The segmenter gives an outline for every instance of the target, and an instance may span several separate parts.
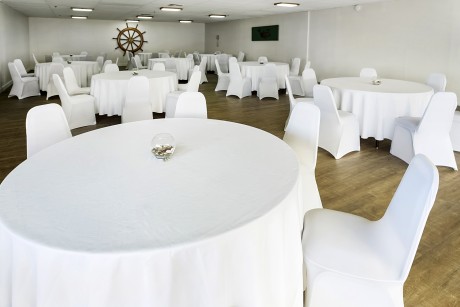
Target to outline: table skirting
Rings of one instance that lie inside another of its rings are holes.
[[[252,91],[257,91],[258,89],[260,78],[262,75],[265,64],[260,64],[256,61],[250,61],[246,62],[238,62],[243,77],[247,77],[251,78],[252,84]],[[285,76],[289,74],[289,64],[285,63],[273,62],[269,62],[276,65],[278,86],[281,89],[285,89]]]

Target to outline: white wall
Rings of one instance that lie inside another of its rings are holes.
[[[460,97],[460,0],[399,0],[373,4],[363,5],[360,12],[354,11],[352,7],[311,12],[310,31],[310,59],[319,79],[340,76],[357,76],[361,67],[375,67],[381,77],[403,79],[424,82],[430,72],[444,72],[447,76],[447,90],[456,92]]]
[[[15,58],[21,58],[27,68],[31,68],[31,63],[29,63],[29,35],[28,18],[0,2],[0,92],[6,89],[11,83],[11,77],[8,68],[8,62],[12,62]]]
[[[115,50],[116,45],[116,40],[111,38],[118,36],[118,29],[122,30],[127,26],[123,21],[91,20],[81,20],[50,18],[30,18],[30,51],[36,55],[39,61],[44,61],[46,55],[50,55],[56,51],[62,54],[77,54],[84,50],[88,52],[90,56],[96,56],[102,53],[106,53],[108,59],[114,60],[119,56],[122,65],[122,57],[123,53],[119,49]],[[140,22],[138,28],[141,32],[146,31],[143,38],[148,42],[144,44],[143,50],[147,52],[156,52],[164,50],[178,51],[183,50],[189,52],[196,50],[200,51],[204,51],[204,41],[205,25],[200,23],[185,24],[181,24],[177,22],[156,22],[147,21]]]
[[[301,13],[286,14],[242,20],[212,23],[206,24],[206,52],[212,53],[218,50],[237,56],[239,51],[245,52],[245,60],[257,60],[258,56],[266,55],[270,61],[276,61],[289,62],[292,57],[299,57],[302,59],[301,68],[305,63],[307,43],[307,36],[308,16],[306,11]],[[251,41],[251,31],[252,27],[270,25],[279,25],[279,41]],[[216,46],[216,36],[219,35],[219,46]]]

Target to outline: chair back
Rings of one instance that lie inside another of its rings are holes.
[[[215,64],[218,76],[224,75],[223,74],[223,73],[221,69],[220,68],[219,62],[216,58],[215,60]]]
[[[242,76],[239,65],[238,64],[235,57],[231,57],[229,60],[229,67],[230,79],[241,80],[242,78]]]
[[[206,72],[207,70],[206,66],[207,64],[207,56],[202,56],[201,59],[200,65],[199,65],[201,73],[202,72]]]
[[[276,65],[273,63],[268,63],[263,67],[262,78],[260,79],[269,80],[277,80],[277,72]]]
[[[200,54],[198,52],[194,52],[193,55],[194,63],[195,65],[199,65],[199,64],[201,61]]]
[[[316,75],[315,71],[311,68],[305,68],[303,72],[302,73],[302,81],[305,94],[305,96],[309,97],[313,97],[313,87],[318,84]]]
[[[177,72],[177,68],[175,59],[169,59],[169,58],[164,62],[165,66],[165,69],[168,71]]]
[[[290,73],[288,73],[292,76],[297,76],[299,75],[300,67],[300,58],[293,58],[291,64]]]
[[[373,68],[362,68],[360,72],[360,77],[375,78],[378,76],[377,73],[377,71]]]
[[[445,91],[447,82],[446,75],[441,73],[433,73],[429,75],[427,79],[426,84],[432,87],[433,88],[435,93],[441,91],[441,92]]]
[[[59,63],[51,63],[49,69],[48,73],[49,75],[49,82],[51,82],[54,84],[53,78],[53,74],[57,74],[62,78],[64,78],[64,76],[63,72],[64,68],[63,64]]]
[[[187,84],[187,87],[186,92],[198,92],[200,82],[201,78],[201,71],[193,71],[189,80]]]
[[[24,65],[23,64],[22,60],[20,59],[15,59],[13,62],[15,66],[16,66],[18,71],[21,76],[26,76],[27,74],[27,72]]]
[[[150,84],[148,78],[144,76],[134,76],[129,79],[127,87],[125,102],[126,106],[142,104],[149,104],[150,100],[149,93],[150,95]]]
[[[35,55],[36,54],[32,54],[33,59],[36,65],[39,64],[39,63]]]
[[[45,148],[68,138],[72,137],[66,117],[61,106],[52,102],[51,104],[40,105],[32,108],[28,111],[26,118],[27,157],[28,158]]]
[[[166,70],[165,65],[165,63],[161,62],[157,62],[156,64],[155,62],[152,68],[153,71],[164,71]]]
[[[391,247],[391,251],[385,251],[391,254],[391,258],[393,262],[394,271],[399,272],[401,281],[405,281],[408,275],[413,261],[430,211],[434,203],[438,188],[439,182],[439,175],[437,169],[429,159],[424,155],[418,153],[411,161],[389,205],[382,219],[378,221],[378,230],[382,231],[381,238],[385,238],[385,232],[391,231],[391,233],[397,235],[397,242],[390,242],[387,247]]]
[[[101,69],[104,63],[104,57],[102,56],[97,56],[96,61],[98,64]],[[128,53],[128,59],[129,57],[129,51]]]
[[[9,70],[11,75],[11,77],[13,81],[13,83],[21,82],[21,77],[18,70],[16,66],[13,62],[9,62],[8,65]]]
[[[228,73],[228,67],[229,55],[227,54],[219,54],[221,55],[217,55],[217,57],[216,57],[218,61],[222,72],[227,73]]]
[[[441,136],[444,135],[448,135],[451,129],[452,124],[455,112],[457,105],[457,97],[455,93],[449,92],[437,92],[432,96],[430,101],[423,115],[417,130],[420,133],[424,133]]]
[[[185,92],[180,94],[177,101],[176,108],[174,116],[176,118],[202,118],[206,119],[207,115],[206,100],[203,94],[199,92]]]
[[[61,101],[61,105],[68,122],[70,120],[72,107],[70,95],[68,93],[61,78],[56,74],[52,74],[54,84],[58,92],[59,97]]]
[[[75,74],[72,68],[70,67],[65,67],[63,70],[64,80],[65,86],[67,93],[74,93],[79,91],[80,87],[77,82]]]
[[[192,60],[194,59],[194,55],[191,53],[189,54],[188,55],[187,53],[186,58]]]
[[[115,72],[119,71],[119,68],[117,64],[110,63],[106,65],[105,66],[104,71],[102,71],[106,73],[109,72]]]
[[[245,53],[241,51],[239,51],[237,61],[239,62],[243,62],[244,60]]]
[[[286,90],[288,93],[289,100],[290,106],[290,112],[292,112],[296,104],[296,101],[294,95],[293,97],[292,88],[289,79],[289,78],[286,74],[285,79],[286,86]]]
[[[290,115],[290,116],[283,139],[296,153],[300,163],[314,170],[316,166],[320,124],[320,111],[318,107],[310,103],[305,102],[301,102],[296,104]]]
[[[165,52],[160,52],[158,54],[160,59],[161,58],[170,58],[170,57],[169,53]]]
[[[108,64],[112,64],[112,61],[111,60],[107,60],[105,61],[104,62],[104,63],[101,69],[102,72],[105,72],[105,68]]]
[[[335,99],[333,95],[332,91],[328,86],[322,85],[315,85],[313,88],[313,93],[314,101],[315,105],[319,107],[321,114],[321,122],[327,125],[331,124],[336,125],[341,125],[341,121],[336,107]]]
[[[257,61],[260,63],[266,63],[268,62],[268,58],[265,56],[259,56]]]

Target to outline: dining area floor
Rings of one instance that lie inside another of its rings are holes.
[[[436,201],[429,217],[410,273],[404,287],[405,306],[460,306],[460,188],[460,178],[458,172],[446,167],[438,167],[440,183]],[[374,138],[361,139],[361,151],[349,153],[339,160],[334,159],[326,150],[319,149],[316,170],[316,178],[323,206],[327,208],[352,213],[375,221],[382,217],[407,167],[406,163],[389,153],[391,140],[381,140],[377,150]],[[241,99],[233,96],[225,97],[225,91],[214,92],[218,75],[207,74],[208,82],[201,84],[199,90],[206,98],[208,118],[235,122],[259,128],[282,139],[286,120],[289,113],[289,100],[284,90],[280,90],[280,99],[260,99],[255,95]],[[45,92],[40,96],[19,100],[15,97],[7,99],[9,88],[0,94],[0,181],[4,179],[13,169],[26,159],[26,144],[25,121],[27,111],[38,104],[59,103],[58,95],[47,101]],[[90,131],[121,123],[121,116],[96,115],[97,124],[72,130],[73,136]],[[154,120],[164,117],[164,113],[153,113]],[[460,162],[460,153],[455,152],[456,159]]]

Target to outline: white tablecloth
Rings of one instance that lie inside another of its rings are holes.
[[[100,73],[100,68],[97,62],[93,61],[75,61],[70,64],[64,64],[65,67],[70,66],[74,71],[76,76],[77,82],[81,87],[88,87],[91,83],[91,77],[95,74]],[[36,64],[35,69],[35,74],[39,79],[40,90],[46,91],[49,79],[49,68],[52,63],[42,63]]]
[[[148,69],[152,69],[154,64],[154,63],[159,62],[165,63],[167,60],[171,60],[175,61],[177,72],[177,76],[179,80],[188,80],[188,71],[194,67],[194,63],[193,59],[185,58],[154,58],[148,60]]]
[[[147,66],[148,64],[148,60],[152,57],[152,53],[150,52],[144,52],[136,54],[139,55],[139,56],[141,60],[142,65]]]
[[[360,133],[362,138],[374,137],[377,140],[392,139],[394,131],[394,119],[401,116],[422,116],[425,109],[428,104],[433,93],[433,89],[425,84],[401,80],[385,79],[381,79],[381,85],[372,85],[372,78],[347,77],[342,78],[334,78],[322,80],[321,84],[326,85],[332,88],[339,109],[355,114],[358,118],[360,123]]]
[[[250,307],[302,307],[302,255],[300,231],[302,217],[298,200],[298,163],[292,150],[281,140],[261,130],[235,123],[200,119],[159,119],[112,126],[76,136],[48,148],[28,159],[11,172],[0,186],[0,306],[16,307],[35,306],[60,307],[66,306],[107,307],[137,306],[168,307],[198,306],[203,307],[229,306]],[[154,159],[149,149],[151,137],[160,132],[170,132],[177,140],[177,150],[168,162]]]
[[[121,115],[123,108],[126,95],[126,90],[129,80],[133,75],[133,71],[119,71],[99,74],[94,76],[91,83],[91,95],[95,97],[96,112],[101,115],[105,114],[109,116],[116,115]],[[150,85],[150,99],[152,111],[158,113],[164,112],[165,108],[166,95],[171,92],[177,90],[177,79],[175,73],[170,72],[166,72],[146,70],[139,70],[137,75],[149,77]]]
[[[84,55],[78,54],[76,55],[59,55],[66,61],[84,61],[86,59],[87,55]]]
[[[247,77],[251,78],[252,82],[252,91],[257,91],[258,89],[259,82],[263,72],[263,68],[266,64],[260,64],[256,61],[248,61],[246,62],[238,62],[243,77]],[[278,86],[281,90],[285,88],[285,76],[289,74],[289,64],[285,63],[275,62],[269,62],[276,65],[277,72]]]

